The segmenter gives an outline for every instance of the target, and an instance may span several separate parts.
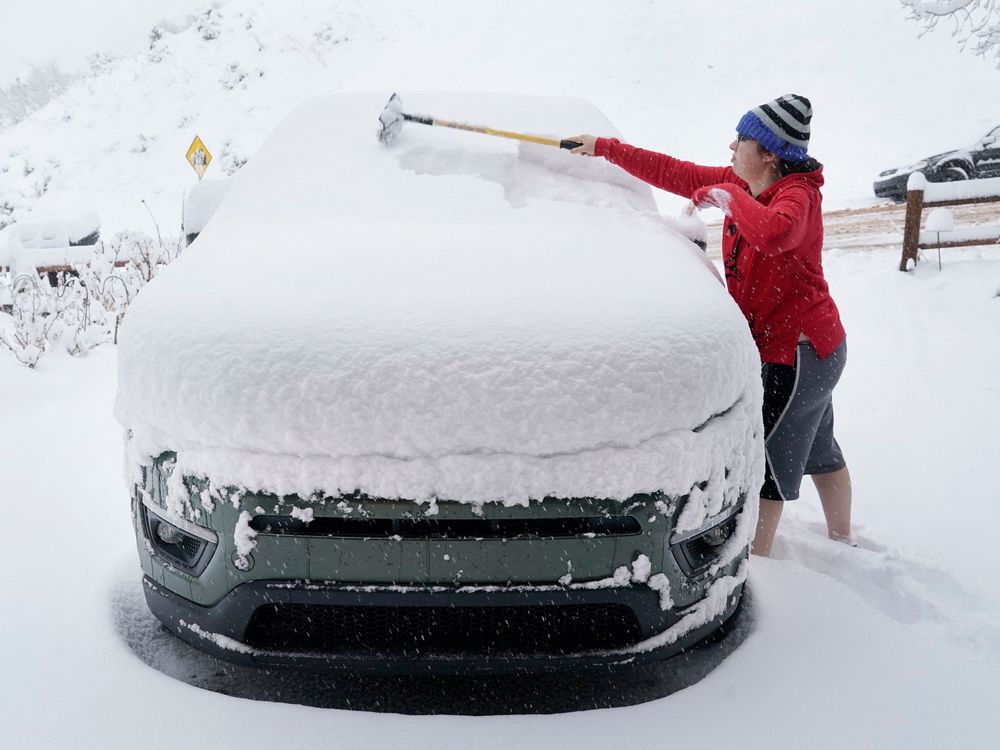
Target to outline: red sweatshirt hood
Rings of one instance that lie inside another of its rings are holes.
[[[825,182],[823,175],[823,166],[819,164],[819,167],[811,172],[793,173],[781,178],[763,191],[759,197],[761,199],[768,198],[783,187],[798,182],[806,182],[817,190],[823,186]]]

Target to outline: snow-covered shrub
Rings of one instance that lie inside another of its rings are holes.
[[[117,330],[129,305],[145,284],[152,280],[159,271],[177,257],[182,248],[180,241],[165,243],[140,233],[122,232],[109,241],[97,243],[93,254],[87,263],[75,267],[81,283],[104,313],[105,319],[111,322],[112,340],[117,341]]]
[[[247,152],[237,144],[231,141],[224,141],[222,149],[219,159],[221,168],[227,176],[231,176],[237,172],[248,160],[249,156]]]
[[[130,150],[133,153],[146,153],[151,145],[156,141],[157,137],[156,135],[146,135],[142,133],[138,133],[134,142]]]
[[[221,28],[220,24],[221,14],[217,8],[209,8],[196,17],[196,27],[203,40],[210,41],[218,38],[221,33]]]
[[[10,300],[8,315],[0,315],[0,341],[21,363],[34,368],[43,354],[52,346],[59,346],[73,356],[82,356],[103,343],[117,341],[118,328],[129,306],[141,289],[178,255],[182,247],[180,241],[166,243],[139,233],[124,232],[95,245],[91,257],[84,263],[75,265],[72,273],[59,273],[54,286],[38,275],[20,275],[3,285],[1,297]]]
[[[116,262],[125,261],[124,265],[113,275],[124,282],[133,298],[140,288],[153,279],[158,272],[176,258],[183,249],[180,240],[164,241],[160,238],[154,239],[140,232],[119,232],[110,242],[100,244],[106,260],[110,257]]]
[[[6,326],[0,327],[0,342],[22,363],[33,369],[46,348],[49,331],[55,321],[51,305],[51,297],[43,289],[37,278],[29,276],[17,276],[9,285],[9,296],[11,300],[11,319]]]
[[[94,303],[93,296],[88,288],[82,284],[78,278],[70,274],[60,273],[57,285],[49,294],[54,298],[54,320],[48,332],[48,343],[59,345],[68,353],[74,356],[83,356],[99,345],[111,339],[112,331],[108,318],[101,306]]]
[[[4,157],[0,157],[0,225],[0,229],[27,217],[36,201],[47,192],[54,174],[60,163],[52,159],[38,159],[30,153],[24,153],[20,150],[13,150]]]
[[[102,75],[115,67],[120,62],[120,58],[108,52],[100,52],[91,54],[87,57],[87,61],[91,75],[96,77]]]
[[[346,25],[340,24],[336,26],[329,22],[325,22],[317,30],[313,32],[313,42],[316,47],[323,48],[330,48],[350,40]]]
[[[13,223],[11,217],[19,207],[9,199],[5,199],[0,201],[0,230]]]
[[[232,90],[237,87],[245,89],[253,82],[260,78],[265,74],[259,69],[246,70],[239,62],[234,61],[228,64],[220,78],[220,82],[226,90]]]

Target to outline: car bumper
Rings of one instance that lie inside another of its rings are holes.
[[[599,589],[567,589],[560,587],[487,587],[471,590],[443,590],[439,587],[352,586],[260,581],[240,585],[212,607],[199,606],[144,577],[145,598],[152,613],[180,638],[195,647],[227,662],[264,667],[286,667],[367,672],[461,674],[572,671],[620,667],[665,660],[733,628],[744,591],[740,582],[727,597],[725,609],[714,618],[661,645],[656,636],[678,622],[681,612],[660,609],[657,595],[644,585]],[[463,643],[463,632],[451,630],[449,649],[424,648],[367,640],[368,631],[354,632],[339,647],[303,648],[263,643],[254,617],[271,607],[310,607],[310,612],[363,611],[367,627],[378,620],[390,628],[432,609],[444,613],[500,611],[533,610],[536,636],[539,612],[570,611],[584,612],[594,608],[626,608],[633,613],[638,630],[624,643],[576,650],[548,642],[545,648],[525,647],[527,641],[512,648],[480,649]],[[655,647],[643,646],[650,638]]]
[[[873,187],[874,192],[877,197],[889,198],[893,200],[902,201],[906,199],[907,191],[907,185],[910,174],[906,173],[875,181]]]

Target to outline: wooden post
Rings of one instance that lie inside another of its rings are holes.
[[[908,262],[911,258],[916,264],[920,229],[921,215],[924,199],[924,189],[918,189],[908,190],[907,195],[902,255],[899,270],[906,272]]]

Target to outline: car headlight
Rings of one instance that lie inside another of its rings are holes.
[[[218,544],[218,537],[214,532],[179,518],[165,519],[166,512],[144,500],[142,511],[145,533],[155,553],[170,564],[184,572],[198,577],[208,565]]]
[[[687,535],[674,537],[670,543],[676,560],[684,573],[690,577],[699,575],[717,561],[724,545],[732,538],[737,526],[737,520],[744,507],[742,502],[725,518],[717,521],[712,525]]]
[[[155,528],[154,534],[164,543],[168,545],[183,546],[185,540],[191,539],[180,529],[165,521],[155,517],[151,521],[151,526]]]
[[[726,542],[732,535],[735,530],[736,520],[734,516],[726,521],[710,529],[696,538],[698,540],[710,549],[714,550]]]

